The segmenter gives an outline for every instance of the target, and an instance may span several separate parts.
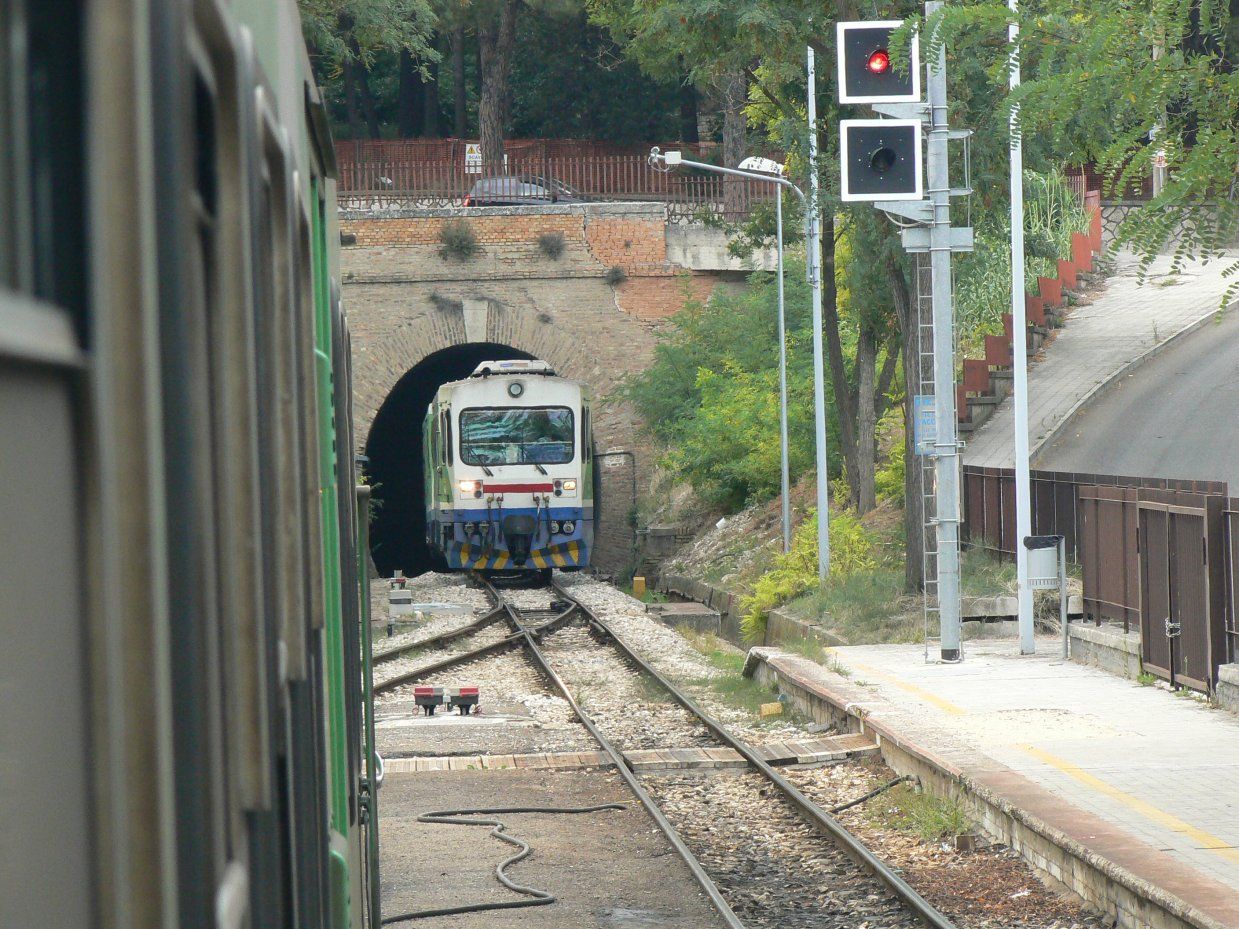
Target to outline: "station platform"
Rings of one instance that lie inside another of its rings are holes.
[[[1062,659],[1058,640],[1038,639],[1036,656],[1019,656],[1012,638],[966,642],[964,662],[954,665],[926,662],[922,645],[849,646],[829,650],[828,667],[790,652],[753,648],[745,672],[778,684],[796,704],[819,719],[875,736],[893,769],[922,776],[935,790],[959,797],[986,830],[1022,853],[1025,858],[1125,926],[1239,927],[1239,717],[1155,686],[1146,686]]]

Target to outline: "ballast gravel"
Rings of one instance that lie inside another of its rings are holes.
[[[645,610],[643,604],[612,586],[583,575],[558,575],[557,579],[572,596],[597,613],[624,643],[689,694],[709,716],[724,726],[736,737],[752,745],[802,738],[805,732],[794,724],[759,720],[748,710],[726,703],[715,694],[711,685],[728,674],[713,665],[678,632],[653,618]],[[772,693],[770,701],[777,699]]]
[[[708,746],[717,744],[716,738],[645,675],[629,667],[614,649],[601,645],[587,628],[577,625],[559,630],[545,637],[542,647],[548,661],[564,680],[576,700],[599,729],[622,750]]]
[[[987,843],[982,837],[973,851],[959,850],[951,840],[925,841],[918,834],[895,824],[904,815],[888,792],[838,814],[838,821],[899,873],[920,893],[962,929],[1109,929],[1111,921],[1076,900],[1047,888],[1015,851],[1004,845]],[[894,778],[893,772],[881,762],[871,760],[865,763],[785,770],[784,775],[812,800],[826,809],[854,800]]]
[[[376,699],[376,709],[382,720],[408,719],[409,726],[381,728],[389,751],[420,755],[481,754],[485,755],[571,751],[593,751],[597,745],[584,727],[580,725],[567,701],[551,691],[539,672],[519,649],[486,656],[438,673],[418,683],[441,686],[479,686],[480,702],[471,718],[427,722],[414,704],[413,684],[402,686]],[[507,717],[513,724],[487,724],[490,717]],[[439,715],[451,715],[451,710],[439,709]]]
[[[884,886],[857,866],[794,811],[773,786],[758,774],[700,776],[693,774],[643,775],[642,781],[720,889],[728,903],[747,927],[777,929],[910,929],[921,924]]]
[[[499,641],[512,634],[512,629],[501,621],[486,626],[470,635],[453,640],[442,647],[419,651],[401,657],[389,659],[375,665],[374,672],[374,684],[381,685],[395,677],[409,673],[415,673],[418,669],[428,667],[450,656],[481,648]],[[448,669],[441,673],[448,674],[454,673],[454,669]]]

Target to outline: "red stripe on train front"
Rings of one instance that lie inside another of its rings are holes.
[[[491,493],[511,492],[515,493],[526,492],[552,492],[555,486],[551,483],[501,484],[484,483],[484,492]]]

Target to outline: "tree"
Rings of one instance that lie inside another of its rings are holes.
[[[1015,93],[1005,94],[1007,48],[1002,40],[1012,16],[1005,2],[983,0],[966,6],[950,6],[923,27],[935,42],[949,42],[960,53],[988,63],[990,76],[1003,92],[1006,108],[1018,103],[1023,137],[1049,141],[1073,163],[1095,162],[1107,179],[1108,193],[1121,193],[1150,176],[1156,159],[1164,154],[1169,176],[1165,188],[1142,209],[1130,215],[1119,230],[1120,240],[1134,246],[1147,262],[1174,242],[1176,262],[1189,257],[1215,255],[1239,234],[1239,1],[1215,0],[1095,0],[1084,14],[1073,0],[1047,0],[1022,7],[1019,19],[1024,81]],[[1235,295],[1237,280],[1223,301]],[[1228,270],[1239,274],[1239,261]]]
[[[386,52],[406,54],[410,61],[435,62],[439,56],[431,44],[436,17],[427,0],[299,0],[303,29],[321,82],[343,81],[351,134],[356,137],[366,134],[375,139],[379,133],[379,119],[375,96],[370,90],[368,72],[377,55]],[[364,134],[361,125],[363,116],[366,126]]]
[[[479,105],[479,122],[481,150],[485,173],[491,175],[504,174],[504,127],[512,53],[515,43],[516,22],[519,0],[497,0],[492,9],[479,10],[477,30],[481,76],[481,91]]]
[[[862,513],[874,507],[874,428],[897,363],[898,321],[888,289],[868,287],[857,304],[857,320],[844,320],[838,298],[836,271],[845,276],[851,271],[836,265],[835,245],[846,224],[873,224],[857,211],[844,211],[837,197],[837,158],[835,154],[839,110],[832,102],[832,77],[828,68],[819,68],[819,164],[810,166],[805,158],[804,49],[811,44],[825,62],[833,59],[833,15],[798,0],[592,0],[591,12],[626,43],[627,49],[653,74],[668,74],[690,62],[694,80],[737,89],[737,75],[749,79],[751,107],[771,138],[786,145],[803,187],[809,170],[818,172],[822,197],[823,318],[829,375],[839,418],[839,440],[853,505]],[[735,144],[737,134],[724,132],[724,160],[732,168],[744,154],[743,146]],[[853,325],[851,349],[844,345],[845,330]],[[761,236],[771,235],[767,217],[762,217]],[[876,369],[879,357],[887,358],[881,373]]]

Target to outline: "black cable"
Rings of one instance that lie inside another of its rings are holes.
[[[913,777],[905,775],[897,778],[855,799],[829,809],[828,812],[833,815],[861,804],[906,781],[911,781]]]
[[[514,883],[504,872],[507,867],[520,861],[531,853],[532,847],[524,840],[505,834],[505,825],[501,820],[493,818],[462,818],[516,813],[575,814],[627,809],[625,804],[612,803],[601,805],[575,808],[561,807],[511,807],[434,811],[419,815],[418,822],[434,824],[478,825],[492,826],[490,836],[521,849],[517,853],[501,862],[495,869],[497,879],[506,887],[531,899],[479,903],[417,911],[383,918],[380,925],[432,917],[493,910],[547,905],[555,902],[556,898],[547,891]]]

